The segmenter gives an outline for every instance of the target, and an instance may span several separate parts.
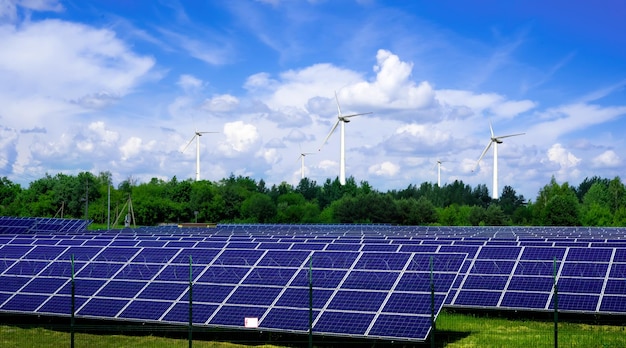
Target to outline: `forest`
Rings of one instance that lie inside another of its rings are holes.
[[[174,177],[168,181],[156,178],[144,183],[139,183],[131,177],[113,188],[110,172],[102,172],[96,175],[86,171],[76,175],[56,174],[37,179],[24,188],[4,177],[0,179],[0,215],[20,217],[57,217],[87,219],[99,224],[120,226],[131,206],[135,225],[150,226],[165,223],[200,222],[213,223],[383,223],[405,225],[485,226],[626,226],[626,188],[619,177],[611,179],[596,177],[586,178],[577,186],[557,182],[554,178],[541,189],[534,200],[528,200],[509,186],[504,187],[499,199],[492,199],[485,185],[471,186],[459,181],[440,186],[427,182],[417,185],[411,184],[404,189],[379,192],[365,181],[357,183],[353,177],[348,178],[345,185],[341,185],[338,179],[328,179],[321,184],[304,177],[295,187],[285,182],[269,187],[264,181],[233,175],[216,182],[206,180],[196,181],[189,179],[181,181]]]

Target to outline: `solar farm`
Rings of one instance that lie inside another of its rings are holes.
[[[120,230],[86,231],[84,220],[2,218],[0,222],[0,313],[67,318],[73,315],[77,318],[125,323],[144,323],[234,330],[243,332],[258,331],[390,342],[426,342],[442,308],[471,310],[554,312],[555,302],[562,313],[621,316],[626,313],[626,230],[617,228],[467,227],[364,225],[219,225],[213,228],[146,227]]]

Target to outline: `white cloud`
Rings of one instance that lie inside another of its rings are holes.
[[[184,74],[179,77],[177,83],[183,90],[188,91],[195,91],[199,90],[202,86],[203,85],[202,80],[199,79],[191,75],[188,74]]]
[[[203,108],[209,111],[214,112],[227,112],[235,109],[239,104],[239,99],[229,94],[224,94],[222,95],[216,95],[211,98],[207,99],[203,104]]]
[[[597,168],[612,168],[617,167],[621,164],[621,160],[619,156],[612,150],[607,150],[593,159],[592,162],[593,166]]]
[[[426,81],[417,84],[410,79],[413,64],[401,61],[399,57],[389,51],[380,49],[377,53],[376,59],[377,63],[374,67],[374,72],[376,72],[376,79],[372,82],[360,81],[340,90],[339,93],[341,100],[347,99],[354,104],[376,106],[380,107],[382,105],[387,108],[397,109],[418,108],[418,109],[428,107],[433,103],[435,94],[430,84]]]
[[[250,151],[261,140],[256,127],[251,124],[247,124],[242,121],[236,121],[236,122],[225,123],[223,130],[226,140],[219,145],[220,150],[228,156],[232,156],[238,153],[244,153]]]
[[[581,159],[577,157],[566,149],[560,144],[556,142],[547,152],[548,160],[553,163],[557,164],[559,169],[558,168],[557,177],[561,180],[566,180],[569,178],[574,178],[578,176],[580,172],[577,167],[581,160]]]
[[[508,101],[501,95],[494,93],[486,93],[476,94],[470,91],[460,90],[448,90],[445,89],[436,91],[436,98],[441,104],[448,107],[464,109],[469,109],[478,114],[488,111],[498,117],[511,118],[525,112],[530,110],[536,106],[535,102],[529,100],[513,101]]]
[[[132,158],[136,157],[143,158],[139,155],[145,152],[149,152],[153,149],[156,144],[155,140],[145,143],[141,138],[133,136],[128,139],[119,149],[122,155],[122,161],[126,161]]]
[[[0,20],[5,19],[9,22],[15,22],[18,17],[18,8],[22,8],[28,11],[37,11],[60,12],[64,10],[64,7],[56,0],[0,0]]]
[[[381,163],[375,164],[369,167],[368,172],[375,175],[380,176],[384,176],[391,177],[395,175],[399,172],[400,168],[399,166],[395,164],[388,161],[386,161]]]

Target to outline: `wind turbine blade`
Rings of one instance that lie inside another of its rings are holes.
[[[493,142],[493,141],[490,140],[488,144],[485,148],[481,155],[476,163],[476,164],[472,170],[473,171],[475,171],[479,163],[482,159],[491,146]]]
[[[341,116],[342,119],[347,118],[358,116],[370,114],[372,114],[372,112],[366,112],[366,113],[350,114],[352,115]]]
[[[185,151],[198,135],[196,134],[194,134],[194,135],[191,139],[187,144],[183,150],[180,152],[183,152],[184,154]]]
[[[512,134],[510,135],[498,136],[494,138],[499,139],[506,138],[516,136],[524,135],[526,133],[516,133],[518,134]]]
[[[338,119],[332,128],[322,144],[318,150],[319,152],[321,149],[326,143],[337,127],[341,121],[342,120]]]
[[[342,113],[340,107],[340,103],[339,105],[337,93],[335,90],[335,95],[336,101],[338,112],[338,117],[342,117]]]
[[[491,121],[489,121],[489,125],[491,134],[492,139],[493,138],[495,137],[494,134]]]

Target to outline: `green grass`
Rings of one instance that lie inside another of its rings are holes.
[[[515,348],[554,347],[554,323],[549,321],[517,320],[444,312],[438,316],[436,337],[438,347],[463,348],[481,348],[498,347]],[[618,325],[622,322],[617,320],[614,325],[595,325],[560,322],[558,326],[559,347],[601,348],[626,347],[626,327]],[[0,325],[0,347],[7,348],[37,347],[49,348],[70,347],[70,333],[40,328],[23,328],[14,326]],[[162,348],[169,347],[188,347],[188,340],[146,335],[103,335],[75,333],[75,347],[113,348],[128,347]],[[250,345],[194,340],[193,347],[208,348],[237,348],[241,347],[274,348],[279,346],[267,345],[256,345],[264,342],[251,342]],[[424,346],[429,347],[428,340]]]
[[[12,326],[0,325],[0,347],[5,348],[49,348],[70,347],[70,333],[40,328],[24,328]],[[188,347],[188,341],[184,339],[167,338],[149,335],[143,336],[109,335],[102,335],[79,333],[75,333],[75,347],[104,348],[174,348],[179,347],[184,348]],[[245,345],[222,342],[212,342],[196,340],[193,343],[193,347],[204,348],[239,348],[250,347],[249,345]],[[279,346],[267,345],[257,345],[256,348],[275,348]]]
[[[448,333],[449,343],[442,346],[451,348],[470,347],[506,347],[515,348],[554,347],[554,323],[549,321],[514,320],[502,318],[484,317],[442,312],[439,316],[436,323],[439,336],[435,337],[445,339]],[[558,347],[574,347],[587,348],[600,347],[604,348],[613,347],[626,347],[626,332],[624,326],[616,325],[594,325],[559,322],[558,327]]]

